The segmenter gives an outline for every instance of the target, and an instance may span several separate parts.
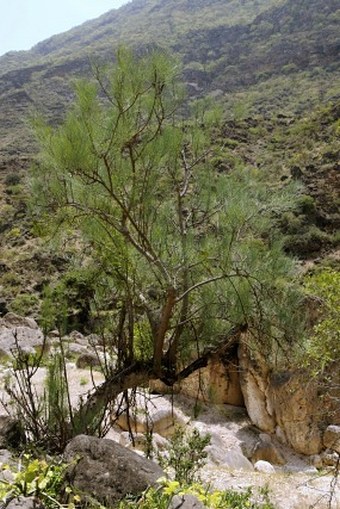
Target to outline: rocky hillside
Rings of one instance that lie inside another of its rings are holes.
[[[163,47],[178,55],[183,62],[185,79],[191,95],[204,95],[208,93],[221,97],[229,111],[237,107],[241,99],[249,114],[254,110],[265,112],[278,108],[289,113],[295,113],[327,100],[335,100],[339,89],[339,67],[338,55],[340,44],[338,36],[339,7],[337,0],[303,0],[298,3],[294,0],[215,0],[191,2],[187,0],[134,0],[118,10],[114,10],[79,27],[41,42],[28,52],[10,52],[0,58],[0,170],[5,171],[19,155],[22,162],[33,149],[26,123],[30,110],[42,110],[54,120],[59,120],[72,97],[70,82],[75,76],[89,73],[93,62],[112,59],[114,49],[122,43],[134,46],[140,51],[151,46]]]

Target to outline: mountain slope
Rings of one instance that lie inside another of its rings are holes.
[[[300,111],[323,100],[337,97],[336,86],[340,83],[338,54],[340,47],[337,26],[340,11],[336,0],[260,0],[208,0],[135,0],[122,8],[110,12],[79,27],[39,43],[29,52],[10,53],[0,58],[0,169],[6,170],[10,159],[19,155],[24,158],[33,151],[32,143],[25,122],[30,110],[40,109],[55,121],[59,120],[72,97],[70,81],[73,77],[90,73],[91,61],[113,59],[113,49],[123,42],[139,49],[155,45],[166,48],[180,57],[184,65],[184,74],[191,96],[213,93],[224,99],[226,106],[232,109],[239,99],[237,94],[244,92],[252,95],[250,102],[253,108],[264,111],[274,105],[289,111]]]

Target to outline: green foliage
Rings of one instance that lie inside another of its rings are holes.
[[[3,471],[8,471],[12,473],[13,477],[13,481],[0,480],[0,497],[5,502],[20,496],[27,497],[33,497],[49,509],[54,509],[65,506],[60,501],[64,490],[64,475],[67,465],[59,463],[54,463],[50,458],[49,463],[42,459],[35,459],[28,455],[24,455],[23,460],[19,462],[19,467],[17,471],[13,471],[9,466],[5,465],[2,467]],[[73,509],[75,506],[74,502],[79,503],[80,499],[79,495],[74,495],[71,489],[68,489],[68,496],[72,501],[66,505],[67,509]]]
[[[39,299],[37,295],[31,293],[29,294],[18,294],[12,301],[10,305],[10,310],[22,316],[26,316],[31,315],[37,310],[39,303]]]
[[[332,269],[323,269],[320,272],[308,277],[305,284],[306,292],[311,295],[319,297],[322,301],[322,307],[321,316],[318,322],[314,327],[312,336],[308,341],[306,346],[307,352],[306,364],[312,368],[315,374],[321,374],[332,369],[332,365],[336,365],[340,357],[340,272]]]
[[[41,450],[51,453],[58,453],[63,451],[68,441],[82,431],[93,435],[102,436],[105,425],[105,409],[88,417],[86,427],[75,416],[76,411],[82,408],[82,401],[76,407],[72,406],[67,373],[66,357],[63,343],[60,339],[59,352],[50,357],[47,364],[44,355],[44,346],[39,353],[28,355],[18,347],[13,353],[15,357],[11,371],[6,380],[4,388],[8,395],[10,400],[8,404],[11,408],[11,413],[17,417],[22,426],[23,434],[23,443],[17,445],[27,447],[28,443],[34,451]],[[43,366],[47,370],[44,388],[37,387],[33,377]]]
[[[138,58],[127,49],[120,49],[115,68],[95,69],[95,80],[76,82],[76,99],[63,124],[53,128],[38,118],[35,123],[36,133],[41,149],[33,172],[32,193],[35,203],[35,212],[43,222],[51,224],[50,231],[66,232],[77,239],[88,267],[97,266],[98,270],[73,271],[66,274],[59,285],[56,302],[65,308],[64,316],[72,310],[85,309],[89,315],[93,298],[97,299],[99,285],[105,280],[100,301],[109,303],[112,322],[110,342],[118,369],[136,366],[173,383],[182,361],[189,362],[206,348],[208,341],[211,348],[221,344],[229,331],[251,328],[253,337],[267,346],[285,337],[296,317],[293,313],[282,313],[280,309],[292,304],[294,292],[284,282],[294,275],[294,263],[284,255],[279,233],[273,226],[273,217],[293,206],[296,188],[294,183],[271,188],[263,176],[245,166],[223,146],[218,147],[215,138],[220,129],[219,111],[206,111],[204,102],[197,102],[192,118],[183,120],[179,114],[183,101],[183,88],[177,78],[179,70],[178,62],[157,51]],[[216,152],[234,168],[228,172],[215,170]],[[56,307],[51,299],[45,315],[50,317]],[[114,398],[115,392],[107,390],[104,396]]]
[[[178,427],[170,439],[169,447],[166,456],[159,455],[159,460],[160,464],[165,471],[169,469],[174,472],[174,479],[179,483],[187,485],[192,483],[198,480],[198,471],[204,466],[207,453],[204,449],[210,442],[211,438],[209,434],[202,436],[196,428],[191,432],[186,432],[183,428]]]
[[[178,481],[170,481],[165,479],[161,479],[161,488],[150,488],[138,499],[129,500],[128,498],[119,503],[117,509],[128,509],[132,508],[145,509],[167,509],[173,496],[177,495],[181,496],[187,494],[193,495],[199,500],[209,509],[275,509],[270,500],[267,492],[255,494],[250,487],[246,491],[238,492],[233,490],[219,491],[212,491],[197,483],[186,486],[181,485]]]

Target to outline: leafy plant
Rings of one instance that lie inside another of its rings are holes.
[[[198,471],[204,466],[207,453],[204,449],[210,442],[211,436],[208,434],[202,436],[196,428],[191,432],[186,432],[182,427],[178,427],[171,438],[169,447],[166,456],[159,455],[159,462],[163,469],[174,471],[174,479],[179,483],[189,485],[199,478]]]
[[[0,479],[0,496],[6,505],[12,499],[20,496],[29,497],[33,497],[43,503],[45,507],[53,509],[65,506],[60,502],[62,495],[66,492],[71,501],[66,505],[70,509],[74,509],[74,503],[80,502],[80,496],[73,493],[72,489],[68,488],[65,489],[64,482],[64,475],[67,465],[60,463],[53,463],[50,459],[48,464],[44,459],[33,458],[28,455],[24,455],[23,459],[19,463],[17,471],[12,471],[8,465],[3,465],[3,470],[11,472],[13,479],[11,482],[4,479]]]
[[[142,509],[168,509],[171,501],[175,495],[182,496],[188,494],[195,496],[200,501],[209,509],[274,509],[274,505],[270,502],[268,493],[255,492],[250,488],[244,491],[227,490],[223,491],[217,490],[210,490],[202,485],[197,483],[187,486],[183,486],[180,482],[160,479],[161,486],[157,488],[151,488],[145,491],[139,499],[134,498],[130,500],[128,497],[119,503],[117,509],[131,509],[135,508]]]

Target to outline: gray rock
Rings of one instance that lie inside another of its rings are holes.
[[[131,428],[135,433],[144,433],[148,431],[159,434],[165,437],[171,436],[177,426],[185,425],[185,422],[179,412],[172,407],[171,403],[164,398],[160,397],[152,398],[146,398],[141,395],[137,400],[137,406],[136,411],[130,413],[129,420],[126,412],[121,413],[117,420],[117,425],[122,429],[126,431]]]
[[[27,353],[33,353],[44,345],[47,351],[48,347],[48,343],[44,343],[43,333],[38,329],[21,326],[10,328],[0,326],[0,349],[4,355],[12,356],[15,349],[19,347],[23,351]]]
[[[250,471],[254,470],[252,463],[244,456],[240,448],[236,448],[228,451],[224,456],[223,461],[223,465],[229,467],[230,469]]]
[[[339,454],[340,454],[340,426],[336,425],[331,425],[326,428],[323,438],[323,443],[325,447],[330,449],[334,451]]]
[[[6,509],[43,509],[43,504],[35,498],[33,497],[24,497],[20,496],[10,501],[8,505],[7,504]]]
[[[76,459],[76,464],[70,465],[67,474],[67,481],[83,493],[96,498],[102,503],[112,505],[128,494],[138,495],[144,491],[148,486],[156,484],[157,480],[164,475],[162,469],[156,464],[123,447],[112,440],[102,439],[84,435],[79,435],[72,440],[65,449],[64,456],[65,461],[70,462]]]
[[[38,325],[34,319],[32,318],[26,317],[22,317],[11,312],[9,312],[1,319],[0,320],[0,327],[14,329],[12,328],[23,327],[28,328],[36,330],[38,329]]]
[[[20,422],[16,419],[12,417],[5,415],[0,415],[0,448],[5,448],[9,447],[16,448],[21,444],[25,442],[25,436]]]
[[[78,369],[82,369],[90,367],[100,366],[101,364],[99,359],[98,356],[92,353],[86,352],[87,353],[83,353],[77,358],[76,362],[76,366]]]
[[[186,495],[175,495],[172,499],[169,506],[168,505],[168,509],[206,509],[206,506],[199,500],[193,495],[189,494],[184,494]]]
[[[266,434],[260,434],[259,439],[255,446],[254,450],[251,456],[253,462],[263,461],[268,462],[272,464],[281,465],[285,464],[286,462],[283,456],[279,450],[274,444],[271,439],[270,435]]]
[[[267,473],[270,474],[275,473],[275,469],[269,462],[261,460],[258,460],[254,465],[254,470],[257,472]]]

